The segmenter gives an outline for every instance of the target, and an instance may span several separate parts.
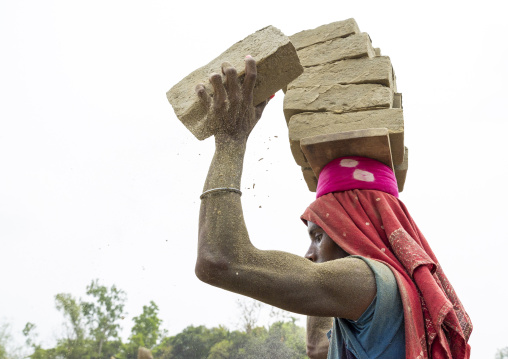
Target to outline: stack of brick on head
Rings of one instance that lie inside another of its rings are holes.
[[[196,275],[203,281],[220,288],[242,294],[286,310],[307,315],[307,352],[310,358],[470,358],[470,348],[467,343],[472,329],[471,322],[428,244],[398,197],[401,182],[395,172],[404,161],[402,110],[395,102],[393,72],[389,66],[388,77],[373,75],[374,70],[362,71],[363,78],[344,84],[333,79],[333,73],[347,74],[360,63],[372,69],[373,61],[387,62],[371,48],[369,36],[359,33],[354,19],[317,28],[327,36],[306,31],[307,43],[298,45],[299,34],[292,36],[306,72],[288,86],[288,80],[284,111],[289,122],[289,130],[293,154],[301,159],[318,179],[310,188],[317,190],[317,198],[302,215],[311,243],[304,258],[286,252],[259,250],[251,244],[242,212],[240,183],[247,140],[268,102],[255,100],[259,82],[256,61],[252,56],[245,57],[245,70],[240,73],[228,62],[223,62],[207,83],[198,84],[195,89],[200,107],[189,112],[201,114],[193,123],[215,138],[216,148],[201,197]],[[316,86],[296,86],[306,77],[320,81]],[[294,61],[295,48],[290,45],[284,53],[289,62]],[[263,67],[260,59],[263,79],[270,79],[270,67]],[[340,54],[335,60],[327,57],[331,53]],[[294,136],[296,129],[307,136]],[[276,63],[283,61],[283,57],[278,57]]]
[[[290,37],[296,48],[305,72],[288,85],[284,102],[284,112],[288,124],[291,147],[296,163],[300,165],[309,189],[317,192],[317,199],[305,212],[301,219],[318,224],[345,252],[380,261],[389,267],[396,279],[404,309],[406,353],[408,357],[424,357],[429,352],[435,357],[465,357],[468,352],[467,341],[471,331],[470,321],[425,239],[398,198],[398,192],[403,190],[408,166],[408,149],[404,147],[402,97],[397,91],[394,72],[389,58],[381,55],[380,49],[373,49],[369,35],[360,32],[354,18],[300,32]],[[343,336],[350,337],[347,322],[336,321]],[[343,157],[357,154],[363,157]],[[376,158],[378,162],[364,157]]]

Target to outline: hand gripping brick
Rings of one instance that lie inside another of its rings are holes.
[[[254,105],[257,105],[298,77],[304,71],[295,49],[289,38],[276,28],[272,26],[268,26],[250,35],[243,40],[236,43],[212,61],[188,75],[167,92],[167,97],[180,121],[200,140],[204,139],[212,135],[204,123],[206,114],[200,103],[195,91],[195,86],[200,83],[204,84],[207,92],[212,95],[214,90],[209,82],[209,78],[212,73],[220,73],[222,63],[227,61],[236,68],[241,82],[243,81],[245,66],[244,61],[245,55],[251,55],[257,62],[257,78],[254,90]]]

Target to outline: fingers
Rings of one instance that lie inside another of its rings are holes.
[[[269,99],[266,100],[259,104],[255,107],[255,119],[256,121],[260,119],[265,108],[269,101]]]
[[[251,102],[253,98],[253,91],[257,76],[257,72],[256,61],[249,54],[245,60],[245,76],[243,84],[243,98]]]
[[[214,90],[214,95],[213,106],[216,108],[222,108],[226,103],[227,96],[225,88],[222,82],[222,76],[219,74],[215,73],[211,75],[210,80]]]
[[[222,65],[222,71],[226,78],[226,89],[228,96],[230,102],[234,103],[240,100],[240,87],[238,79],[238,75],[236,69],[228,62],[224,62]]]
[[[210,107],[211,103],[211,99],[210,95],[206,92],[205,86],[203,84],[199,84],[195,87],[195,91],[199,98],[201,103],[205,109],[208,109]]]

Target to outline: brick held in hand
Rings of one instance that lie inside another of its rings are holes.
[[[210,73],[220,73],[222,63],[227,61],[237,69],[241,81],[243,80],[245,67],[244,60],[245,56],[249,54],[257,61],[257,70],[258,74],[254,91],[254,106],[262,102],[296,78],[303,72],[297,53],[289,38],[276,28],[271,25],[250,35],[243,40],[238,42],[206,65],[192,72],[167,92],[167,97],[180,121],[200,140],[204,139],[212,135],[206,128],[204,121],[206,115],[195,92],[195,86],[200,83],[204,83],[208,93],[213,94],[213,89],[209,81]]]

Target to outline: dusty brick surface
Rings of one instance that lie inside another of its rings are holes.
[[[380,84],[392,88],[392,81],[393,77],[392,70],[392,66],[389,57],[381,56],[382,57],[351,59],[328,64],[305,68],[303,73],[296,79],[287,85],[287,90],[300,87],[307,87],[320,85],[325,86],[340,84]]]
[[[381,85],[373,84],[365,84],[363,85],[344,85],[318,86],[302,88],[294,88],[287,91],[284,100],[284,113],[287,123],[294,114],[305,112],[310,112],[325,111],[339,113],[387,108],[391,108],[393,101],[393,94],[390,88]]]
[[[301,167],[302,172],[303,176],[308,188],[310,192],[316,192],[317,188],[317,179],[313,171],[310,167]]]
[[[392,107],[395,108],[403,108],[402,103],[402,94],[400,93],[394,93],[393,98],[393,103]]]
[[[373,48],[368,34],[364,33],[362,33],[343,38],[339,38],[306,47],[298,51],[301,63],[304,67],[320,65],[346,59],[365,57],[375,57],[375,52]]]
[[[226,61],[231,63],[237,70],[242,82],[244,74],[244,57],[249,54],[256,59],[258,75],[254,92],[254,105],[258,104],[288,84],[303,72],[295,49],[288,37],[275,27],[269,26],[250,35],[242,41],[238,42],[206,65],[196,70],[187,76],[167,92],[167,97],[179,119],[198,139],[202,140],[212,135],[207,129],[204,123],[204,119],[206,114],[199,102],[195,92],[195,86],[200,83],[204,84],[208,94],[213,94],[213,89],[209,82],[209,76],[213,73],[220,73],[222,63]]]
[[[310,191],[315,191],[317,179],[300,146],[302,138],[308,138],[302,142],[314,168],[321,157],[335,156],[339,152],[358,152],[368,157],[385,156],[393,164],[400,192],[403,189],[407,170],[407,151],[404,147],[404,125],[402,107],[402,95],[397,93],[396,78],[390,60],[387,56],[382,56],[380,48],[373,48],[368,34],[360,32],[354,19],[327,24],[311,30],[302,31],[290,37],[296,48],[304,69],[304,73],[285,88],[284,113],[289,129],[290,147],[296,162],[302,167],[302,173]],[[384,138],[382,145],[372,142],[370,148],[362,142],[369,136],[359,138],[350,144],[351,148],[343,148],[333,141],[347,135],[348,131],[373,131],[386,127]]]
[[[398,188],[399,192],[402,192],[404,188],[407,173],[408,169],[408,149],[409,148],[405,147],[404,152],[403,162],[398,165],[395,165],[395,175],[397,180]]]
[[[292,117],[289,123],[289,133],[290,145],[293,156],[297,164],[304,167],[310,167],[300,147],[300,141],[302,138],[340,132],[374,128],[387,128],[389,132],[392,155],[394,165],[398,165],[403,161],[404,151],[404,128],[403,113],[401,109],[383,109],[381,110],[366,111],[338,114],[327,112],[306,112],[298,114]]]
[[[301,31],[289,37],[297,50],[299,50],[310,45],[348,36],[354,34],[361,33],[355,20],[351,18],[346,20],[335,22],[320,26],[314,29]]]

